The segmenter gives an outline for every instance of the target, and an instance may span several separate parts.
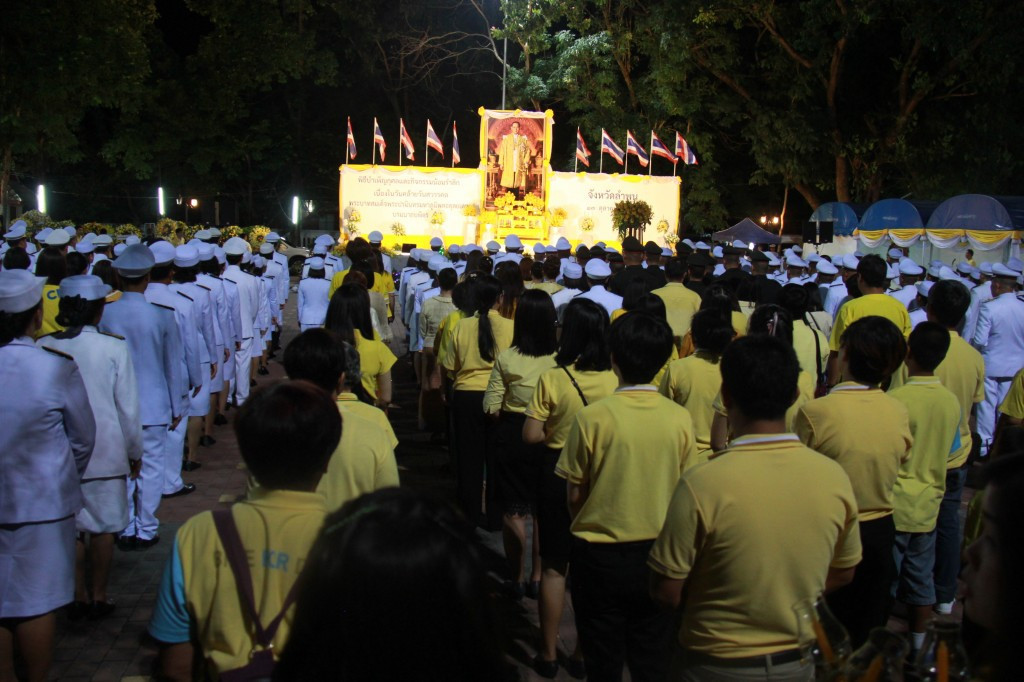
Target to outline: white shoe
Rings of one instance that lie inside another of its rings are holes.
[[[955,605],[955,599],[949,602],[937,603],[934,607],[934,612],[941,615],[948,615],[952,614],[954,603]]]

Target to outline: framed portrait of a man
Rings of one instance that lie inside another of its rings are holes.
[[[493,208],[495,199],[511,193],[520,201],[530,194],[545,200],[546,178],[550,156],[551,112],[503,111],[481,109],[481,164],[485,172],[485,208]]]

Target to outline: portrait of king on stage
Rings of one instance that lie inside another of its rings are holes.
[[[487,205],[493,207],[495,199],[511,192],[521,201],[528,193],[544,198],[544,151],[545,135],[543,114],[536,116],[527,114],[503,118],[487,117],[487,186],[486,191]]]

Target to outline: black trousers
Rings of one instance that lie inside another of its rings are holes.
[[[882,518],[859,523],[862,548],[862,562],[857,565],[853,581],[829,595],[826,599],[830,609],[849,632],[853,649],[858,648],[865,642],[871,629],[885,626],[892,606],[891,589],[897,574],[893,553],[895,537],[894,519],[891,514]]]
[[[501,511],[496,501],[496,487],[494,482],[495,454],[490,441],[494,440],[490,432],[492,427],[483,411],[484,391],[454,390],[452,407],[454,434],[457,443],[456,462],[457,497],[460,508],[470,522],[494,529],[501,528]]]
[[[587,668],[588,678],[591,682],[621,682],[624,664],[628,666],[633,682],[665,681],[671,657],[674,619],[672,613],[661,610],[650,598],[648,592],[649,570],[645,563],[654,540],[625,543],[589,543],[574,536],[570,561],[572,567],[573,595],[577,629]]]

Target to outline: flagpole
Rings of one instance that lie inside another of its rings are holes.
[[[424,164],[429,167],[429,118],[428,121],[428,126],[425,133],[425,149]]]
[[[404,131],[404,121],[400,117],[400,126],[399,147],[398,151],[399,157],[399,165],[400,167],[404,164],[402,158],[407,151],[404,144],[404,137],[402,134]]]
[[[602,138],[601,154],[600,159],[599,172],[603,174],[603,163],[604,149],[603,140]]]
[[[376,152],[377,146],[375,138],[371,141],[372,149],[372,161],[371,165],[376,165]],[[376,135],[377,123],[376,119],[374,119],[374,136]]]
[[[652,128],[651,133],[649,148],[649,154],[650,152],[649,161],[649,176],[653,175],[653,158],[655,155],[653,151],[653,146],[654,132]]]
[[[349,138],[348,136],[351,130],[350,118],[348,118],[347,121],[346,137],[345,146],[345,164],[347,165],[349,162]]]
[[[628,174],[628,167],[629,145],[629,139],[627,135],[627,143],[626,148],[624,152],[624,168],[623,175]]]

